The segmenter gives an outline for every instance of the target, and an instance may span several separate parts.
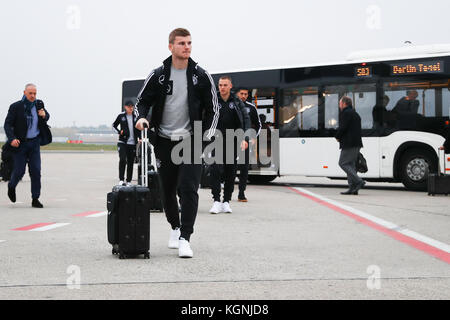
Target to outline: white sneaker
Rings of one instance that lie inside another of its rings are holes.
[[[131,182],[127,182],[126,185],[127,187],[131,187],[132,186]]]
[[[120,180],[118,185],[121,186],[125,185],[124,184],[124,181]]]
[[[179,247],[179,240],[181,233],[179,228],[178,228],[174,230],[171,230],[168,244],[168,248],[173,249],[178,249]]]
[[[232,209],[231,208],[229,202],[224,202],[223,205],[223,212],[226,213],[232,213]]]
[[[193,252],[188,241],[182,238],[180,238],[179,243],[179,257],[182,258],[192,258],[193,256]]]
[[[215,201],[212,207],[209,212],[212,214],[217,214],[221,212],[222,212],[222,203],[217,201]]]

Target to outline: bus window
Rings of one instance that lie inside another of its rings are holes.
[[[442,91],[443,105],[442,112],[443,117],[449,117],[450,115],[450,87],[446,88],[445,87]]]
[[[124,81],[122,84],[122,99],[121,110],[123,111],[122,109],[124,104],[128,101],[133,101],[131,102],[136,103],[138,93],[141,90],[144,83],[144,80],[127,80],[129,81]]]
[[[274,107],[275,93],[275,88],[259,88],[257,89],[253,89],[249,92],[250,94],[249,100],[256,106],[259,115],[264,115],[266,122],[269,126],[273,126],[275,122],[275,112],[273,111]]]
[[[449,85],[448,81],[423,81],[419,82],[390,82],[384,84],[384,93],[387,101],[384,125],[391,130],[422,130],[428,126],[432,126],[432,120],[436,118],[447,117],[449,114],[449,102],[450,98]]]
[[[339,109],[339,93],[335,92],[334,87],[328,87],[324,93],[325,103],[325,129],[338,129]]]
[[[319,103],[318,98],[318,88],[314,87],[310,87],[306,88],[293,88],[284,90],[283,101],[280,111],[279,125],[281,137],[295,137],[316,135],[314,134],[318,129],[318,107]]]
[[[373,117],[373,111],[376,105],[376,84],[356,84],[354,85],[328,86],[324,90],[325,106],[325,128],[330,129],[337,129],[339,125],[339,101],[343,96],[347,96],[351,98],[355,109],[360,116],[362,129],[372,129],[374,124]]]

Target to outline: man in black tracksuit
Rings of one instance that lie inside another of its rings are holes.
[[[215,132],[219,115],[219,108],[215,85],[210,75],[190,58],[192,44],[189,31],[181,28],[172,31],[169,37],[169,49],[173,54],[164,61],[163,65],[153,71],[146,80],[142,89],[138,96],[136,112],[139,119],[136,126],[139,130],[143,130],[145,124],[154,129],[154,136],[150,138],[155,149],[158,171],[161,176],[163,191],[163,200],[166,217],[172,228],[170,235],[168,248],[179,249],[179,258],[191,258],[193,254],[189,241],[193,231],[198,208],[198,190],[200,181],[202,165],[202,145],[198,154],[198,146],[194,146],[193,140],[197,141],[198,137],[193,136],[195,124],[201,123],[207,140],[211,139]],[[172,150],[181,142],[191,142],[191,161],[183,161],[179,165],[172,158]],[[177,190],[180,199],[181,213],[180,218],[177,196]]]
[[[211,187],[214,203],[209,213],[216,214],[222,212],[227,213],[231,213],[232,211],[229,203],[231,199],[234,188],[234,183],[236,176],[237,165],[236,160],[237,154],[235,154],[237,143],[239,143],[242,151],[248,149],[248,138],[243,141],[231,141],[227,140],[227,130],[234,130],[242,129],[244,132],[250,128],[250,121],[248,113],[245,110],[245,106],[243,102],[231,93],[232,84],[231,77],[224,76],[219,79],[219,93],[218,97],[220,106],[220,113],[218,127],[222,135],[223,141],[223,164],[217,163],[213,163],[211,167]],[[224,180],[224,194],[223,203],[220,202],[221,186],[222,177]],[[227,162],[227,151],[233,150],[232,162]]]
[[[238,98],[242,100],[245,106],[245,110],[249,116],[251,124],[251,128],[255,131],[256,135],[250,140],[250,144],[253,145],[255,144],[259,135],[261,128],[261,122],[257,111],[256,106],[247,101],[249,94],[249,90],[245,88],[240,88],[237,92]],[[247,184],[249,166],[250,150],[250,146],[245,152],[245,163],[238,166],[240,172],[239,179],[239,187],[238,202],[246,202],[248,201],[245,195],[245,192]]]
[[[136,148],[139,132],[135,127],[136,121],[136,117],[134,113],[134,105],[131,101],[125,102],[125,111],[119,114],[113,124],[113,128],[119,135],[118,149],[119,155],[119,186],[125,183],[125,169],[127,169],[127,175],[126,184],[130,186],[133,176],[133,170],[134,160],[136,156]],[[118,128],[120,124],[120,129]]]
[[[336,138],[340,144],[341,153],[339,161],[339,165],[347,175],[350,190],[340,193],[344,195],[358,195],[358,191],[365,185],[365,181],[358,177],[356,169],[356,164],[360,150],[363,146],[361,132],[361,119],[360,117],[353,107],[351,98],[344,96],[339,103],[339,107],[341,111],[339,117],[339,127],[336,136]]]

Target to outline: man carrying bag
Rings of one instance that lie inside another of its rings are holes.
[[[358,176],[356,167],[360,150],[363,147],[361,133],[361,119],[357,112],[353,109],[352,101],[349,97],[345,96],[339,102],[340,115],[339,116],[339,127],[336,136],[337,141],[340,143],[341,153],[339,161],[339,165],[347,175],[349,186],[349,190],[340,193],[343,195],[358,195],[358,191],[365,186],[365,181]]]

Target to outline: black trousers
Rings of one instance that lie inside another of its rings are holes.
[[[238,168],[240,172],[239,177],[239,192],[243,194],[246,189],[248,177],[249,166],[249,153],[250,145],[245,151],[245,162],[244,164],[240,164],[239,163]]]
[[[348,183],[351,190],[364,181],[358,176],[356,168],[356,164],[358,156],[360,149],[358,146],[353,148],[346,148],[341,150],[339,161],[339,165],[342,169],[347,175]]]
[[[125,181],[125,169],[127,169],[127,177],[126,181],[131,183],[133,176],[133,171],[134,161],[136,154],[136,146],[134,145],[130,145],[122,143],[118,143],[119,161],[119,180],[124,181]]]
[[[221,188],[221,182],[223,176],[224,184],[224,191],[223,202],[231,202],[232,194],[234,190],[234,184],[236,176],[237,164],[217,164],[215,163],[211,165],[211,189],[214,201],[220,202]]]
[[[234,190],[234,183],[236,178],[237,164],[234,156],[233,156],[234,162],[228,165],[226,162],[227,155],[226,154],[226,147],[227,143],[224,139],[223,154],[223,164],[212,163],[211,168],[211,190],[213,197],[214,201],[220,202],[221,190],[221,185],[222,179],[224,182],[224,193],[223,202],[231,202],[232,194]],[[234,140],[233,147],[233,155],[234,155],[236,148],[236,143]]]
[[[16,188],[16,187],[25,174],[26,166],[28,164],[29,173],[31,181],[31,191],[33,199],[37,199],[40,197],[41,189],[41,168],[40,145],[40,138],[38,137],[31,140],[26,141],[22,141],[20,145],[17,149],[14,154],[14,165],[13,170],[9,184],[8,183],[9,188]]]
[[[191,140],[191,159],[190,163],[175,164],[172,159],[172,150],[179,142],[173,141],[158,136],[155,145],[155,153],[157,161],[158,171],[161,177],[163,190],[163,197],[164,209],[167,220],[173,229],[180,228],[181,233],[181,237],[189,241],[191,235],[194,231],[194,226],[197,214],[199,197],[198,192],[200,182],[202,166],[201,159],[195,165],[194,158],[194,144]],[[181,217],[179,210],[177,198],[177,192],[179,197],[181,208]]]

